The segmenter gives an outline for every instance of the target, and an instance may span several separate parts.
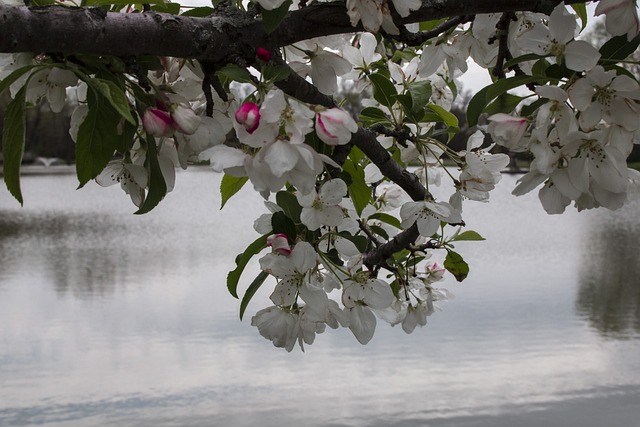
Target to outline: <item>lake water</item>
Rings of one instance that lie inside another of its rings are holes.
[[[219,211],[218,176],[204,168],[178,174],[176,188],[155,211],[143,216],[132,216],[133,206],[119,188],[102,189],[90,184],[79,191],[72,175],[23,177],[24,208],[20,208],[5,190],[0,190],[0,426],[393,426],[639,426],[640,406],[640,194],[632,194],[629,205],[619,212],[597,211],[548,217],[533,194],[518,199],[509,194],[517,177],[505,176],[488,204],[467,203],[464,215],[469,226],[487,238],[485,242],[456,245],[471,266],[470,277],[460,285],[450,277],[441,284],[456,295],[410,336],[381,322],[371,344],[361,347],[348,330],[324,332],[306,352],[277,350],[250,325],[250,315],[269,304],[266,288],[255,296],[242,323],[238,318],[239,302],[229,295],[224,282],[236,254],[257,237],[251,222],[264,210],[260,199],[247,190]],[[246,285],[258,271],[254,264],[245,277]]]

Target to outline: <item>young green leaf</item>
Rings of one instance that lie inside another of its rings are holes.
[[[76,171],[80,183],[79,187],[83,186],[90,180],[96,177],[106,166],[111,159],[117,147],[121,143],[117,129],[121,116],[110,104],[108,100],[98,92],[94,90],[87,90],[87,100],[89,109],[84,121],[79,125],[76,147]]]
[[[88,79],[86,82],[100,93],[110,102],[111,106],[117,110],[128,122],[134,125],[137,124],[131,113],[129,104],[123,91],[114,82],[107,80],[99,79]]]
[[[160,167],[158,159],[158,153],[154,137],[149,136],[147,139],[147,149],[146,162],[148,163],[149,179],[149,189],[142,205],[134,214],[142,214],[147,213],[153,209],[163,199],[167,192],[167,186]]]
[[[257,291],[261,286],[269,275],[267,272],[261,271],[252,282],[245,293],[241,301],[239,315],[241,320],[250,301]]]
[[[24,204],[20,184],[20,168],[24,152],[26,133],[26,113],[25,108],[26,86],[20,89],[13,100],[9,104],[6,108],[4,118],[4,125],[2,139],[2,147],[4,159],[3,166],[4,180],[7,188],[20,204]]]
[[[353,202],[358,215],[360,215],[371,199],[371,188],[366,183],[364,177],[364,170],[361,168],[356,166],[351,160],[347,160],[343,165],[343,169],[348,173],[352,181],[348,188],[349,190],[349,195]]]
[[[302,208],[298,202],[296,196],[289,192],[285,191],[279,191],[276,195],[276,202],[279,207],[282,208],[287,217],[291,218],[295,223],[300,223],[300,216]]]
[[[453,241],[479,241],[486,240],[480,234],[472,230],[467,230],[455,236],[452,240]]]
[[[244,185],[248,181],[249,177],[235,177],[231,175],[224,174],[220,185],[220,192],[222,201],[220,209],[222,209],[230,198],[238,192]]]
[[[227,274],[227,287],[230,293],[234,298],[238,298],[237,291],[237,286],[240,278],[247,264],[252,257],[267,247],[266,235],[263,235],[250,244],[243,253],[239,254],[236,258],[236,268]]]
[[[275,9],[271,10],[267,10],[263,9],[262,12],[263,25],[266,33],[268,34],[272,32],[279,26],[281,22],[286,16],[288,12],[289,7],[292,3],[292,0],[287,0],[279,7]]]
[[[396,100],[397,91],[394,84],[386,77],[377,73],[375,73],[368,76],[373,86],[373,94],[375,99],[381,104],[387,107],[391,107],[395,104]]]
[[[271,218],[272,230],[274,234],[284,234],[292,245],[295,242],[297,234],[295,225],[291,219],[283,212],[275,212]]]
[[[444,266],[449,272],[453,274],[456,279],[460,282],[464,280],[467,276],[469,272],[469,266],[464,260],[461,255],[449,249],[444,262]]]

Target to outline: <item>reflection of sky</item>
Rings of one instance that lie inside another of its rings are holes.
[[[424,425],[424,420],[437,420],[444,425],[479,425],[471,421],[518,419],[526,426],[555,411],[574,421],[585,408],[599,408],[600,416],[640,415],[628,402],[640,397],[640,361],[637,357],[640,343],[630,331],[622,341],[603,336],[588,317],[576,314],[576,299],[585,260],[593,255],[584,245],[611,223],[606,211],[547,217],[534,196],[515,199],[508,194],[515,180],[507,175],[489,204],[468,204],[465,209],[467,223],[489,240],[456,246],[473,268],[463,285],[450,280],[443,284],[457,296],[429,319],[429,325],[409,335],[381,323],[371,344],[361,347],[348,331],[326,331],[304,354],[276,349],[245,321],[237,320],[238,301],[227,294],[224,280],[236,254],[256,237],[250,225],[262,209],[260,200],[248,191],[233,200],[220,213],[216,175],[201,171],[178,174],[178,188],[151,215],[133,217],[126,196],[117,189],[87,188],[76,192],[72,177],[24,178],[25,208],[19,208],[2,192],[0,209],[0,426],[45,423],[49,425],[289,425],[302,422],[308,425]],[[267,288],[249,305],[248,316],[267,304]],[[243,283],[247,283],[257,271],[254,265]]]

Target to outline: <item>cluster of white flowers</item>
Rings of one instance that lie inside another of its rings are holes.
[[[346,0],[350,22],[368,31],[349,36],[331,36],[299,42],[274,53],[259,46],[252,61],[257,65],[241,78],[243,84],[229,82],[238,74],[219,72],[226,95],[203,92],[204,71],[195,62],[175,58],[160,58],[161,69],[149,71],[146,82],[126,74],[126,84],[119,85],[81,72],[76,64],[55,64],[28,54],[0,55],[0,81],[13,73],[22,73],[11,82],[11,96],[23,92],[25,102],[34,104],[46,98],[52,111],[60,112],[76,86],[75,108],[70,133],[77,141],[85,136],[88,121],[97,120],[91,97],[103,96],[122,117],[116,129],[132,141],[94,177],[100,186],[119,184],[139,208],[150,192],[159,171],[169,192],[175,181],[175,167],[185,168],[193,161],[208,161],[215,171],[249,182],[265,199],[268,210],[253,226],[262,235],[263,248],[272,250],[260,258],[263,282],[271,274],[276,284],[270,298],[273,305],[257,312],[250,322],[276,346],[291,351],[296,344],[312,344],[325,327],[348,327],[362,345],[373,339],[377,317],[412,333],[417,325],[425,325],[436,301],[445,300],[450,294],[432,285],[444,279],[446,269],[461,281],[469,270],[450,244],[456,240],[480,240],[481,236],[449,227],[463,225],[463,200],[487,201],[510,161],[507,153],[490,153],[496,144],[513,152],[531,152],[530,170],[520,180],[513,194],[520,195],[539,187],[541,204],[548,213],[561,213],[573,201],[579,210],[601,206],[616,210],[625,202],[628,189],[640,177],[625,161],[640,138],[640,88],[636,77],[613,65],[626,58],[603,57],[604,51],[578,38],[580,30],[576,17],[562,2],[548,15],[516,11],[512,16],[477,15],[471,24],[452,25],[441,35],[411,48],[387,37],[401,33],[392,16],[406,17],[423,6],[420,0]],[[516,97],[505,92],[514,87],[496,81],[481,106],[491,113],[469,138],[464,150],[456,151],[447,143],[459,131],[457,118],[450,111],[458,90],[457,77],[466,70],[469,58],[487,69],[504,67],[506,75],[515,70],[512,81],[535,85],[535,100],[514,104]],[[360,95],[359,123],[345,108],[305,104],[277,88],[272,54],[284,54],[287,71],[307,79],[324,95],[334,96],[341,83]],[[600,0],[595,15],[606,15],[606,31],[629,42],[639,35],[636,0]],[[371,264],[368,256],[393,242],[394,236],[416,231],[411,244],[399,248],[394,255]],[[388,155],[368,158],[365,149],[350,149],[359,126],[378,132],[368,143]],[[413,170],[402,178],[390,178],[388,161]],[[286,0],[255,0],[266,12],[282,7]],[[437,201],[431,189],[436,186],[449,188],[448,197]],[[442,265],[435,261],[434,251],[441,250],[447,257]],[[486,106],[501,95],[509,95],[504,105],[499,102]],[[346,146],[349,156],[331,157]],[[488,135],[494,144],[483,144]]]

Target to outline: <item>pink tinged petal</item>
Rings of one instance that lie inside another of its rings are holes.
[[[357,305],[349,310],[349,328],[357,339],[362,345],[366,345],[372,338],[375,332],[376,324],[376,318],[372,311],[368,308],[363,306]]]
[[[242,104],[235,114],[235,118],[238,123],[244,126],[244,127],[250,135],[252,133],[258,128],[260,121],[260,109],[258,105],[251,102],[247,102]]]
[[[172,135],[174,131],[171,118],[169,113],[165,111],[153,108],[154,109],[147,109],[143,115],[143,126],[146,132],[157,137],[166,137]]]
[[[177,130],[185,134],[190,135],[194,134],[198,128],[200,124],[201,120],[199,116],[190,108],[182,105],[177,105],[171,114],[171,117],[173,121],[173,124]]]
[[[292,251],[289,245],[287,235],[280,233],[272,235],[267,237],[267,246],[271,247],[273,252],[280,255],[288,256]]]

